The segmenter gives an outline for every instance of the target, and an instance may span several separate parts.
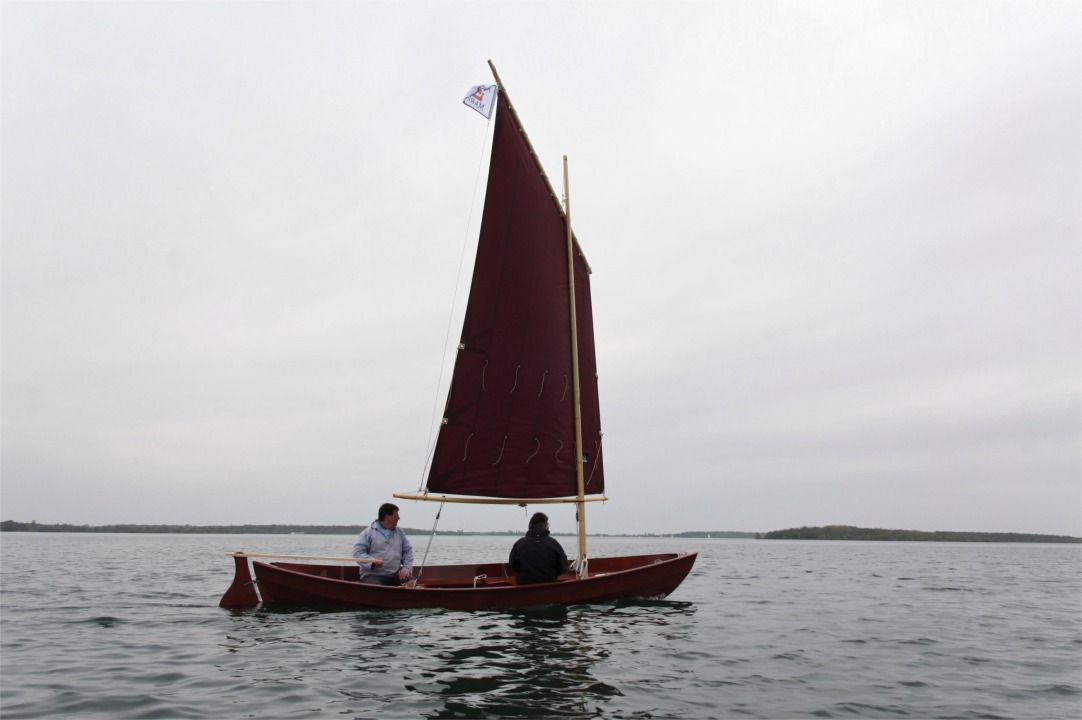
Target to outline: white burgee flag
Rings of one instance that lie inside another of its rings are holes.
[[[472,86],[462,103],[474,109],[483,115],[486,119],[490,119],[495,105],[497,86],[495,84],[486,86]]]

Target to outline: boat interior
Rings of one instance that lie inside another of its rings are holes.
[[[462,588],[516,586],[516,578],[507,563],[484,563],[479,564],[429,565],[414,569],[419,578],[418,586],[426,588]],[[679,555],[675,553],[653,555],[595,558],[590,560],[590,577],[628,570],[673,559]],[[359,568],[354,565],[320,565],[297,563],[277,562],[272,564],[278,567],[319,577],[355,582],[359,582]],[[557,581],[567,581],[576,579],[575,573],[564,573]]]

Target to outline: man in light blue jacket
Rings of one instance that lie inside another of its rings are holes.
[[[382,567],[374,567],[372,562],[359,562],[361,583],[396,586],[412,586],[413,549],[403,530],[398,528],[399,510],[395,504],[385,503],[379,508],[378,519],[358,535],[351,556],[358,558],[379,558],[383,560]]]

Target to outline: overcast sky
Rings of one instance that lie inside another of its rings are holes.
[[[1082,6],[1077,2],[440,2],[430,3],[18,2],[2,3],[2,463],[1,518],[48,523],[366,524],[392,492],[419,488],[457,338],[479,221],[488,122],[460,103],[470,85],[492,81],[485,60],[492,58],[551,177],[569,155],[573,225],[591,264],[609,502],[588,508],[589,532],[760,531],[821,524],[1082,535]],[[457,505],[444,509],[441,529],[498,530],[525,527],[522,508]],[[430,527],[437,505],[403,501],[403,526]],[[569,506],[550,510],[556,531],[573,529]]]

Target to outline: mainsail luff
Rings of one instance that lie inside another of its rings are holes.
[[[499,94],[505,98],[506,106],[521,134],[524,143],[535,162],[538,171],[544,180],[550,196],[557,210],[566,221],[565,212],[555,191],[526,132],[519,116],[493,63],[489,59],[488,64],[499,89]],[[576,238],[572,229],[571,234],[574,250],[582,259],[587,273],[593,272]]]
[[[577,497],[576,466],[584,456],[589,464],[585,491],[590,494],[604,493],[600,426],[588,267],[576,244],[570,261],[575,280],[574,305],[580,321],[576,334],[577,354],[571,347],[566,215],[552,200],[551,186],[512,110],[502,85],[497,102],[488,185],[473,279],[445,413],[429,473],[426,493],[519,499]],[[582,367],[582,442],[576,442],[571,389],[573,356]]]

